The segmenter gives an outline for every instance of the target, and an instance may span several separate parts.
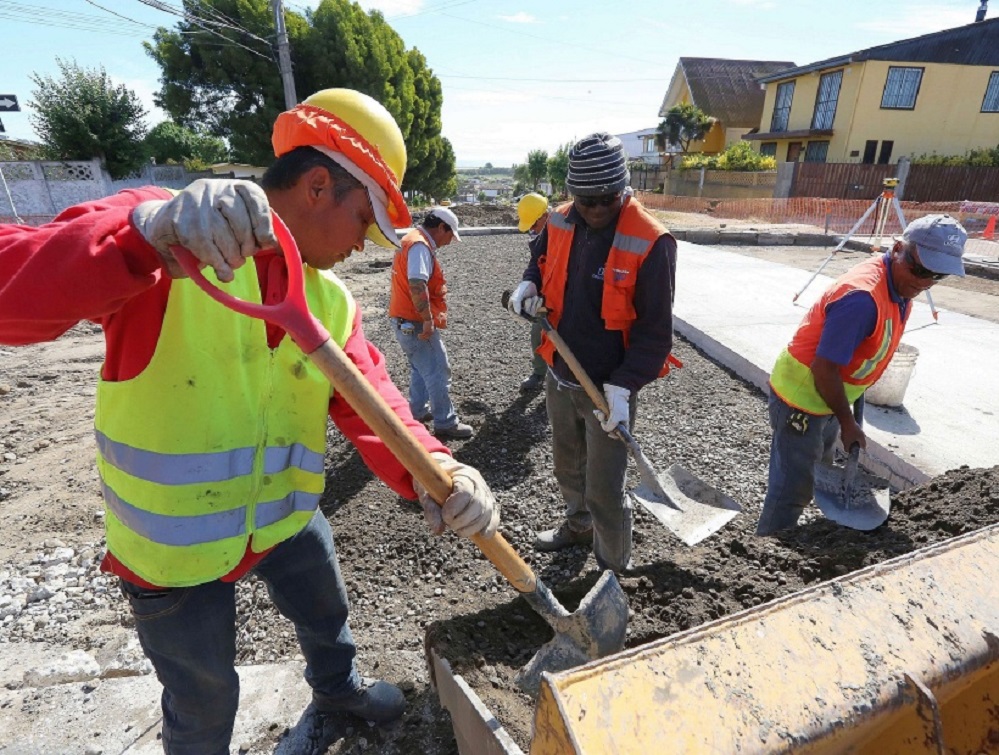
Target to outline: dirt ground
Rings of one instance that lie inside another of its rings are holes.
[[[642,391],[635,434],[655,466],[679,463],[739,501],[746,509],[724,531],[693,548],[685,548],[641,509],[636,513],[635,572],[622,579],[631,608],[627,645],[635,646],[999,519],[999,470],[956,470],[895,498],[890,521],[870,534],[831,527],[812,508],[799,531],[763,540],[752,534],[764,493],[769,436],[763,395],[680,340],[676,350],[686,366]],[[351,624],[359,649],[360,671],[402,685],[410,705],[402,721],[381,730],[338,724],[315,754],[363,752],[451,755],[457,751],[450,722],[429,684],[423,657],[424,634],[456,666],[523,747],[529,738],[531,702],[512,686],[512,674],[549,638],[545,626],[470,543],[448,535],[436,539],[426,532],[418,507],[394,496],[370,474],[350,445],[331,427],[323,510],[332,524],[352,606]],[[480,467],[502,505],[504,535],[570,609],[599,576],[591,554],[581,547],[553,555],[532,553],[533,532],[558,523],[563,507],[551,473],[550,438],[542,395],[521,395],[516,388],[529,369],[528,328],[500,309],[500,293],[518,282],[527,254],[524,236],[473,236],[440,252],[449,283],[450,326],[445,338],[453,366],[453,396],[462,418],[478,431],[471,440],[450,443],[458,459]],[[30,575],[40,555],[62,546],[73,548],[82,563],[97,564],[103,543],[92,427],[96,376],[104,353],[99,330],[82,323],[54,344],[0,349],[0,555],[0,581],[14,574]],[[63,622],[0,623],[0,655],[26,642],[101,652],[122,645],[133,632],[120,600],[99,597]],[[370,246],[337,269],[362,306],[368,337],[385,353],[393,378],[405,391],[409,372],[384,316],[389,290],[388,253]],[[249,578],[237,587],[240,664],[296,658],[299,652],[291,625],[273,611],[262,584]],[[800,265],[815,265],[828,250],[737,247],[740,253],[801,255]],[[270,740],[246,744],[249,753],[270,753],[283,734],[276,730]],[[999,298],[999,283],[972,293],[986,300]],[[27,714],[31,690],[24,687]]]

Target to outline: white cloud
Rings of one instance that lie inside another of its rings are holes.
[[[891,35],[893,41],[899,40],[969,24],[974,21],[974,6],[969,4],[966,8],[944,7],[933,5],[909,6],[901,13],[857,24],[857,28]]]
[[[511,23],[531,24],[537,22],[537,17],[522,11],[512,15],[501,15],[496,18]]]

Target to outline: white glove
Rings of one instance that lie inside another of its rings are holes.
[[[520,283],[511,295],[508,301],[508,308],[513,314],[518,315],[525,313],[530,317],[534,317],[541,304],[542,300],[536,286],[532,281],[520,281]]]
[[[610,384],[605,384],[604,391],[610,414],[606,416],[598,409],[594,409],[594,414],[600,422],[603,430],[612,436],[616,435],[616,429],[621,422],[627,427],[629,423],[630,411],[629,404],[630,390]]]
[[[153,200],[142,203],[133,210],[132,221],[139,232],[159,253],[169,274],[174,278],[186,277],[170,250],[170,245],[179,245],[190,250],[200,262],[213,268],[220,281],[232,281],[233,270],[243,265],[246,258],[261,250],[277,247],[267,197],[262,189],[251,181],[198,179],[169,200]]]
[[[434,535],[442,534],[446,526],[464,538],[477,534],[488,538],[494,535],[498,527],[500,517],[499,508],[491,491],[479,472],[473,467],[459,463],[448,454],[435,451],[432,456],[452,479],[452,492],[442,506],[436,503],[422,485],[414,478],[414,486],[423,509],[425,520]]]

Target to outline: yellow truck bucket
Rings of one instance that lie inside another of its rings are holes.
[[[818,585],[783,599],[560,674],[544,674],[536,712],[531,755],[648,755],[652,753],[903,753],[999,753],[999,529],[996,525]]]

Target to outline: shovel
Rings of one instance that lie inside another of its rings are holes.
[[[224,293],[203,276],[193,255],[181,246],[171,248],[184,270],[209,296],[234,311],[281,326],[400,462],[426,489],[439,505],[452,491],[452,481],[397,415],[390,408],[309,310],[305,295],[303,265],[296,243],[285,225],[276,215],[272,215],[276,235],[288,269],[288,290],[285,300],[273,306],[246,302]],[[526,691],[535,693],[539,689],[541,673],[562,671],[621,650],[624,644],[628,613],[627,599],[614,574],[607,570],[583,599],[575,612],[568,612],[500,534],[490,537],[474,535],[471,540],[510,583],[555,631],[555,637],[540,649],[518,675],[516,681]]]
[[[886,481],[858,469],[860,445],[855,442],[851,447],[850,452],[844,467],[837,467],[832,464],[820,461],[814,464],[814,500],[825,516],[836,523],[853,529],[865,531],[872,530],[884,523],[890,512],[890,492]]]
[[[679,465],[673,464],[665,474],[658,474],[625,424],[621,422],[615,429],[629,450],[639,470],[640,484],[630,492],[642,506],[688,546],[693,546],[717,531],[743,510],[741,506],[725,494],[704,482]],[[609,417],[609,411],[603,392],[594,384],[567,345],[543,314],[538,313],[542,327],[575,377],[597,409]],[[507,290],[502,297],[502,304],[506,307],[510,294]]]

